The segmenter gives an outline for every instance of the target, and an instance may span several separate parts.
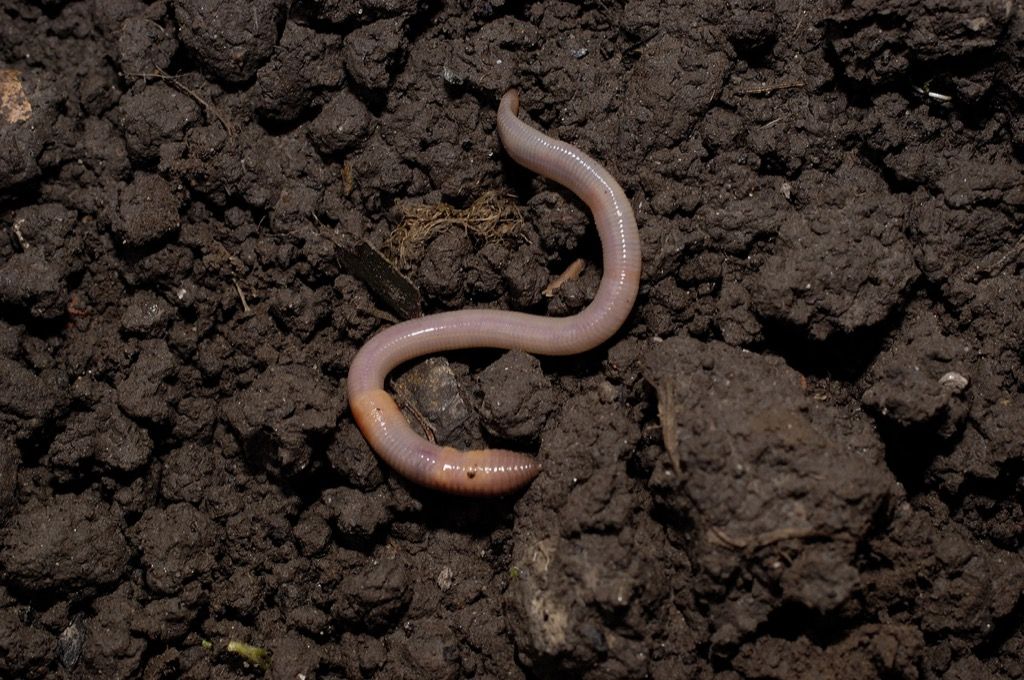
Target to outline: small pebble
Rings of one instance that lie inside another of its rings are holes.
[[[943,375],[939,380],[940,385],[948,389],[954,393],[960,393],[968,386],[969,382],[968,378],[957,372],[951,371]]]

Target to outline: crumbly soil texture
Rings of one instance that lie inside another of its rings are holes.
[[[0,0],[0,678],[470,678],[963,679],[1024,677],[1024,10],[1016,0],[710,0],[538,0]],[[524,118],[600,160],[621,182],[637,213],[643,248],[643,281],[635,311],[615,338],[583,356],[548,358],[482,349],[413,361],[390,377],[389,387],[423,435],[459,447],[501,446],[535,453],[544,471],[522,494],[470,501],[414,487],[389,472],[368,447],[347,412],[346,371],[357,348],[379,329],[409,316],[477,306],[567,316],[587,305],[600,281],[600,248],[587,211],[575,196],[509,161],[494,132],[497,100],[511,86],[520,89]]]

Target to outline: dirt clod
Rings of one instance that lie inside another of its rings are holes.
[[[36,503],[20,508],[18,513],[4,528],[2,540],[2,558],[3,569],[12,583],[20,588],[37,590],[53,588],[89,589],[118,582],[127,567],[130,553],[123,531],[123,519],[106,503],[94,497],[70,495],[63,495],[44,505]]]

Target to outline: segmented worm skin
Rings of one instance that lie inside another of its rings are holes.
[[[540,471],[541,464],[531,456],[503,449],[462,451],[428,442],[412,429],[383,385],[387,374],[401,363],[423,355],[452,350],[479,347],[513,349],[543,355],[569,355],[592,349],[614,334],[629,315],[638,291],[641,267],[639,238],[633,211],[621,187],[602,166],[570,144],[550,138],[518,119],[519,94],[513,89],[502,96],[497,115],[498,133],[505,150],[517,163],[570,189],[587,204],[593,213],[603,250],[603,277],[594,301],[580,313],[571,317],[553,318],[499,310],[464,310],[441,313],[399,323],[372,337],[359,351],[351,364],[347,382],[349,407],[357,424],[371,446],[390,467],[411,481],[440,491],[471,496],[507,494],[529,483]]]

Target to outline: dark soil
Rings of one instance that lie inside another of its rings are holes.
[[[1013,0],[805,2],[801,0],[514,2],[507,0],[0,0],[0,677],[7,678],[811,678],[963,679],[1024,677],[1024,15]],[[587,304],[600,278],[597,239],[579,200],[508,161],[494,133],[497,99],[510,86],[520,87],[526,116],[604,162],[634,201],[644,246],[644,281],[635,313],[614,341],[583,356],[551,360],[481,349],[415,363],[392,387],[418,422],[452,445],[499,444],[537,452],[545,471],[519,498],[466,501],[413,488],[381,466],[350,419],[344,399],[347,365],[363,340],[405,314],[481,305],[567,315]],[[367,274],[367,253],[384,252],[408,204],[466,206],[493,190],[508,192],[526,220],[518,235],[487,240],[463,228],[440,231],[417,249],[388,287]],[[541,292],[578,257],[587,265],[549,299]]]

